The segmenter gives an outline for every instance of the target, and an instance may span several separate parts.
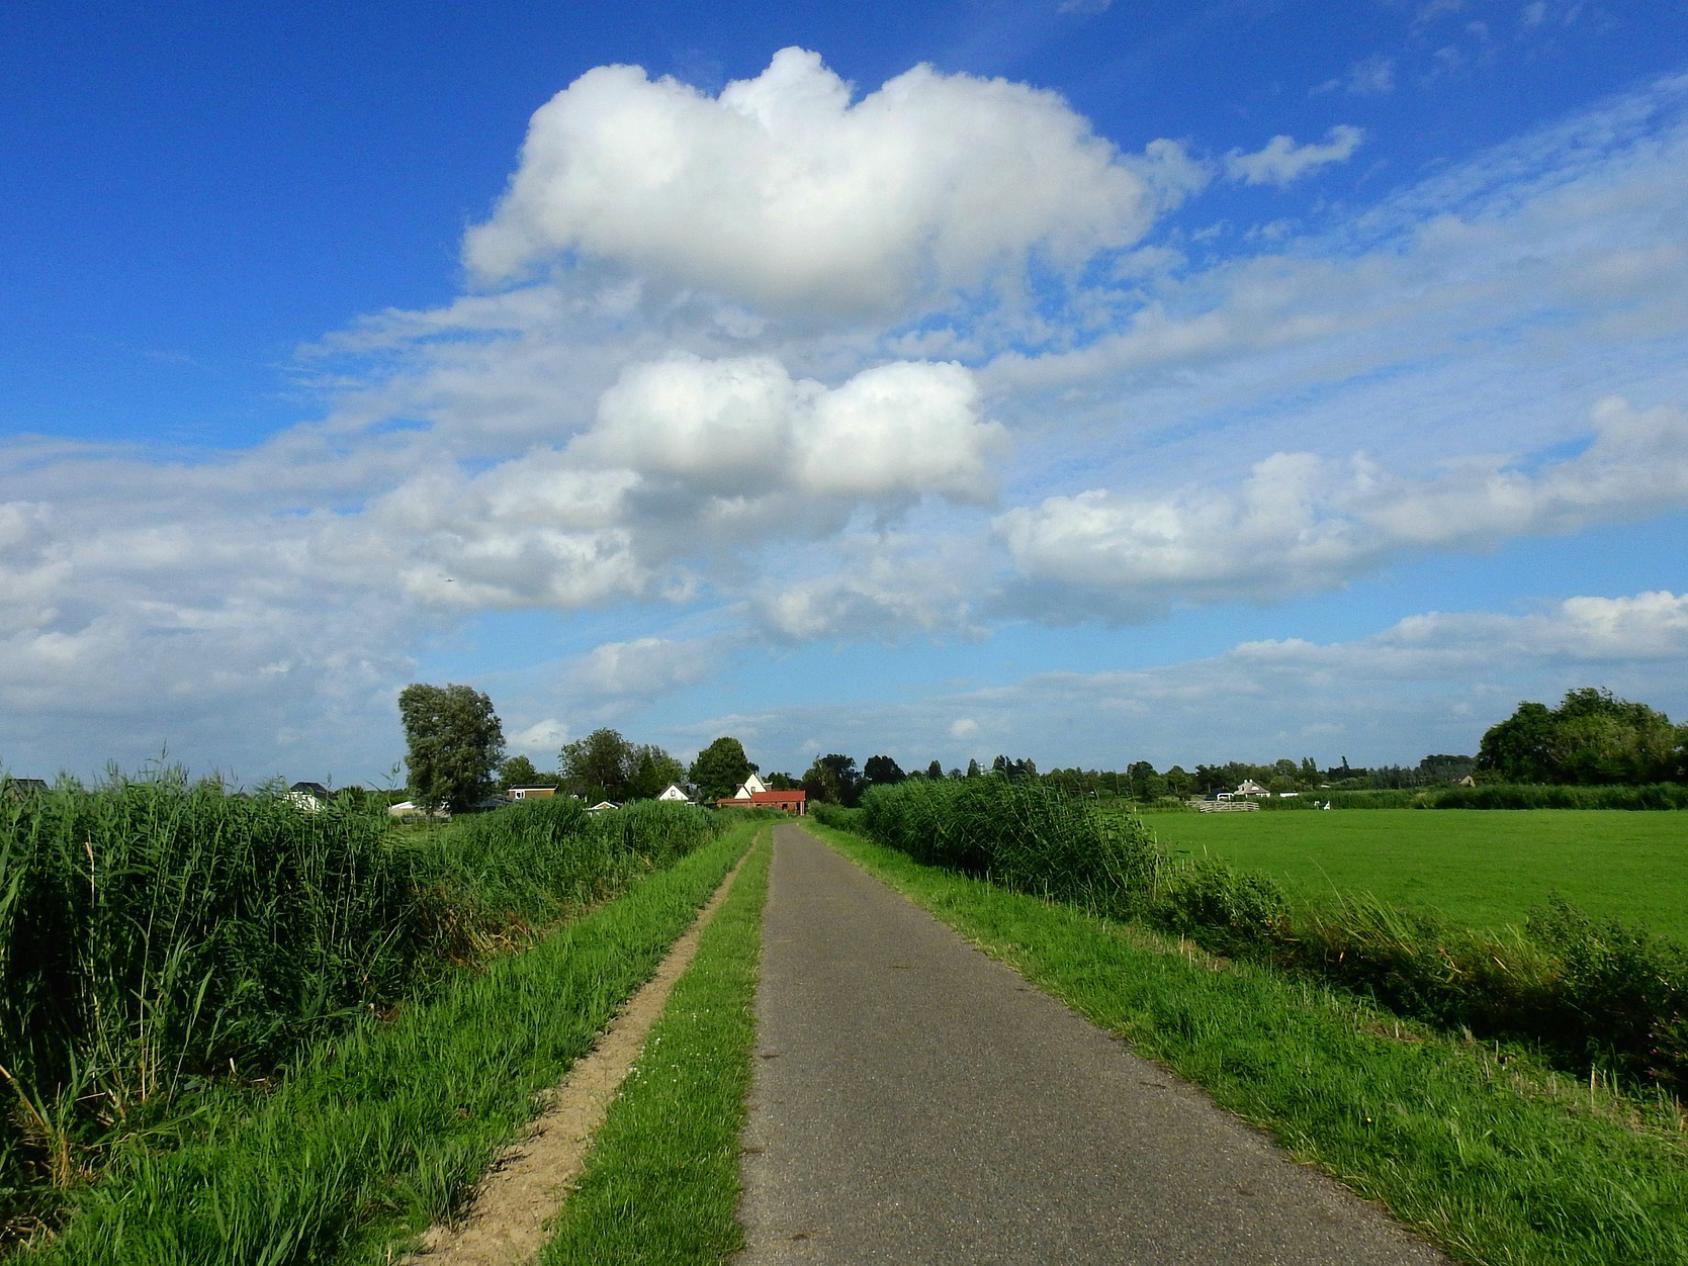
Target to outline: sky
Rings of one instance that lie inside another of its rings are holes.
[[[0,767],[25,777],[172,761],[234,777],[402,784],[398,691],[410,681],[467,683],[491,696],[511,749],[553,767],[559,746],[604,724],[687,757],[725,733],[765,769],[799,772],[825,751],[954,766],[1004,753],[1056,768],[1278,759],[1412,764],[1429,752],[1466,752],[1520,701],[1594,684],[1688,717],[1688,4],[1575,1],[967,0],[951,3],[120,5],[24,2],[0,23]]]

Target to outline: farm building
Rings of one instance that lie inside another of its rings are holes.
[[[1245,779],[1238,785],[1233,794],[1237,796],[1270,796],[1269,790],[1251,779]]]
[[[691,798],[678,784],[670,783],[656,798],[661,801],[689,803]]]
[[[732,799],[737,800],[747,800],[757,793],[766,793],[769,789],[753,771],[735,793]]]
[[[32,796],[45,793],[48,789],[48,784],[42,779],[8,777],[0,777],[0,794],[5,798],[20,802]]]
[[[550,798],[555,796],[557,789],[553,787],[514,787],[509,789],[508,796],[511,801]]]
[[[718,807],[749,808],[765,807],[777,809],[796,816],[806,816],[806,793],[803,789],[783,790],[769,790],[765,789],[744,795],[721,799],[716,802]]]

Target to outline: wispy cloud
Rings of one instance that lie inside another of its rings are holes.
[[[1333,126],[1322,143],[1297,144],[1290,135],[1275,135],[1261,150],[1249,153],[1234,149],[1225,156],[1225,170],[1230,179],[1250,185],[1287,185],[1322,167],[1345,161],[1357,150],[1364,138],[1364,129],[1345,124]]]

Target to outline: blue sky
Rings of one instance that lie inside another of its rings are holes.
[[[763,767],[799,770],[819,751],[889,752],[907,765],[1028,754],[1045,766],[1279,757],[1410,762],[1429,751],[1465,751],[1518,701],[1592,683],[1688,713],[1688,6],[1561,1],[1197,4],[1059,1],[933,5],[374,5],[258,13],[208,6],[14,6],[0,58],[0,762],[21,775],[137,764],[164,751],[201,771],[378,781],[403,753],[394,698],[408,680],[467,681],[491,693],[513,747],[540,759],[600,723],[687,755],[720,733],[738,734]]]

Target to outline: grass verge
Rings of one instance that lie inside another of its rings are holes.
[[[225,1118],[201,1122],[201,1136],[176,1150],[120,1155],[105,1179],[84,1192],[63,1235],[21,1255],[21,1262],[185,1266],[387,1261],[390,1245],[413,1237],[457,1207],[500,1147],[535,1114],[535,1094],[555,1082],[590,1045],[618,1005],[642,983],[743,851],[756,828],[748,823],[635,884],[626,894],[519,954],[494,960],[485,970],[456,978],[432,1000],[401,1012],[390,1024],[366,1024],[333,1043],[324,1044],[253,1113],[247,1100],[228,1099]]]
[[[1655,1107],[1557,1074],[1524,1052],[1458,1041],[1409,1024],[1349,994],[1250,964],[1219,961],[1166,937],[930,866],[849,833],[810,824],[817,835],[1059,999],[1209,1092],[1218,1104],[1269,1131],[1297,1159],[1320,1167],[1457,1257],[1479,1263],[1688,1263],[1688,1142],[1680,1116],[1662,1096]]]
[[[546,1266],[631,1263],[671,1266],[718,1263],[742,1246],[742,1232],[734,1217],[740,1192],[738,1143],[744,1125],[755,1031],[754,1004],[771,846],[763,842],[748,859],[730,895],[704,933],[694,963],[680,981],[602,1128],[580,1184],[565,1206],[541,1262]]]

